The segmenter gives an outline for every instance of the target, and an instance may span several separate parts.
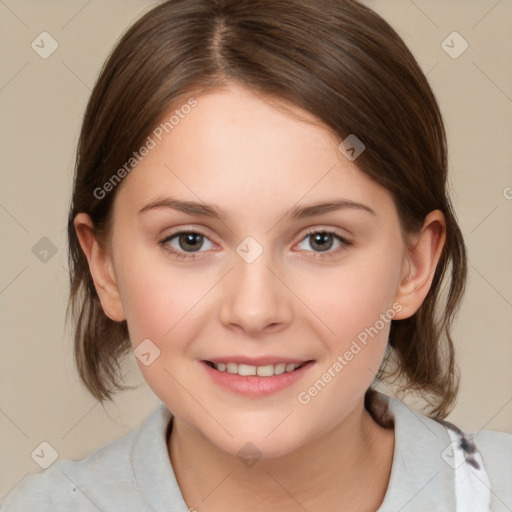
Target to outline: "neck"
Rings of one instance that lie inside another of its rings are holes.
[[[376,510],[382,502],[388,485],[393,456],[394,434],[392,429],[384,429],[375,422],[365,408],[362,400],[346,418],[332,429],[291,453],[275,458],[263,458],[251,466],[245,466],[237,456],[220,450],[201,434],[174,418],[171,435],[168,443],[170,459],[179,485],[188,507],[201,511],[238,510],[253,512],[267,510],[270,502],[273,509],[282,511],[296,510],[299,505],[307,510],[333,509],[333,503],[339,503],[343,510]],[[368,481],[373,482],[369,489]]]

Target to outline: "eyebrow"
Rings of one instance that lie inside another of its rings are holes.
[[[164,197],[155,199],[139,210],[138,214],[141,215],[151,210],[164,208],[176,210],[186,214],[222,220],[228,219],[229,215],[225,210],[212,204],[181,200],[169,197]],[[376,216],[375,210],[366,205],[349,200],[340,199],[326,202],[320,202],[304,206],[295,206],[284,212],[283,216],[290,219],[301,219],[311,217],[325,213],[345,209],[351,209],[364,211]]]

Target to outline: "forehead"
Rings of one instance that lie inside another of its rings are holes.
[[[231,84],[223,88],[214,89],[193,97],[196,103],[193,108],[182,108],[190,98],[185,96],[164,114],[159,125],[150,135],[154,146],[124,181],[118,195],[129,198],[130,204],[142,207],[151,197],[162,196],[166,192],[188,198],[221,204],[223,209],[257,207],[259,200],[261,211],[272,205],[295,203],[304,200],[317,200],[335,194],[354,201],[373,202],[389,199],[387,191],[361,172],[355,163],[346,159],[338,149],[339,140],[333,132],[312,115],[294,106],[268,97],[264,98],[240,86]]]

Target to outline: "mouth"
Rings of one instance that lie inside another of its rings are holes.
[[[304,380],[316,364],[316,360],[295,360],[289,359],[285,361],[278,357],[268,357],[258,360],[241,357],[228,357],[229,361],[215,360],[200,360],[201,365],[213,384],[233,393],[254,399],[258,399],[268,396],[297,385]],[[258,361],[258,365],[248,363]]]
[[[290,359],[277,357],[268,357],[256,359],[250,359],[246,357],[230,357],[225,360],[217,359],[213,361],[203,360],[199,362],[214,385],[235,394],[254,399],[262,398],[295,386],[305,379],[317,362],[311,360]]]
[[[213,369],[219,372],[223,372],[244,377],[254,376],[263,377],[271,377],[287,373],[293,373],[309,363],[313,363],[313,360],[309,360],[300,362],[279,362],[262,365],[253,365],[244,363],[228,362],[215,362],[205,360],[204,362]]]

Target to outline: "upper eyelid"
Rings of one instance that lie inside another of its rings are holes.
[[[323,228],[319,227],[321,228],[314,228],[306,229],[301,240],[305,237],[312,234],[319,233],[329,233],[344,239],[349,239],[350,237],[343,234],[339,232],[339,230],[335,228]]]
[[[179,230],[166,235],[162,238],[162,242],[167,241],[174,238],[178,235],[187,233],[194,233],[202,235],[213,243],[214,243],[210,236],[205,232],[200,229],[196,228],[180,228]]]

